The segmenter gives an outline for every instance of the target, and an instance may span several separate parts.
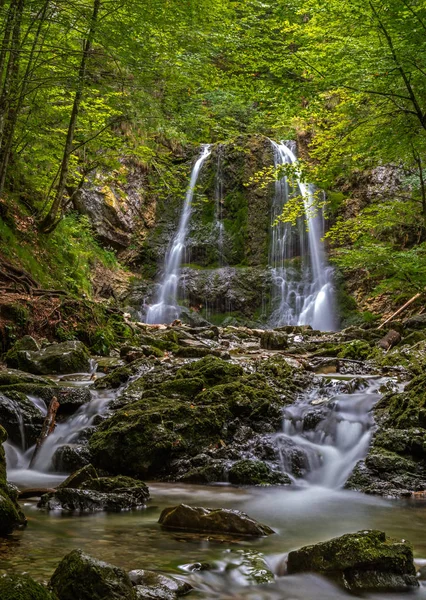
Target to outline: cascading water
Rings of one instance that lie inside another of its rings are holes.
[[[219,145],[218,152],[216,179],[215,196],[215,222],[217,234],[217,239],[218,261],[219,266],[224,266],[224,234],[223,211],[223,196],[224,192],[223,175],[222,163],[223,161],[223,147]]]
[[[379,389],[383,384],[383,379],[355,380],[347,384],[348,389],[355,384],[356,390],[347,389],[329,398],[321,394],[321,389],[310,395],[305,396],[296,404],[286,409],[284,416],[282,433],[277,434],[276,440],[281,458],[282,469],[300,484],[318,485],[323,487],[336,489],[343,486],[358,461],[363,458],[367,452],[371,437],[373,424],[371,410],[380,397]]]
[[[169,323],[179,317],[180,311],[177,301],[179,282],[180,269],[184,252],[189,222],[192,210],[192,202],[195,189],[201,168],[211,152],[210,145],[204,145],[200,155],[193,168],[180,219],[178,230],[170,247],[166,255],[163,277],[155,303],[148,308],[146,315],[146,323],[153,324]]]
[[[304,184],[298,179],[298,187],[304,203],[305,219],[299,219],[297,228],[277,220],[282,213],[284,206],[295,191],[291,190],[287,177],[283,177],[276,182],[274,198],[271,213],[271,226],[272,234],[269,261],[272,272],[273,285],[272,296],[273,311],[269,323],[274,327],[286,325],[310,325],[315,329],[326,331],[336,330],[336,322],[332,276],[332,270],[326,261],[321,238],[324,230],[322,213],[318,210],[313,211],[314,199],[314,186]],[[297,163],[297,158],[292,149],[283,142],[279,144],[272,141],[275,167]],[[300,267],[290,266],[288,261],[300,256]]]
[[[20,448],[9,442],[4,442],[8,471],[8,477],[11,482],[21,487],[29,487],[47,485],[51,487],[61,481],[65,477],[53,472],[52,461],[56,450],[63,446],[77,444],[82,433],[93,425],[96,419],[106,411],[108,405],[115,396],[111,393],[98,391],[92,391],[92,400],[78,409],[74,415],[62,422],[58,422],[54,430],[43,443],[34,463],[31,468],[29,466],[36,446],[26,449],[24,442]],[[43,401],[38,398],[29,397],[45,416],[47,408]]]

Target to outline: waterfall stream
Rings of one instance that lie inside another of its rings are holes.
[[[180,219],[178,230],[168,251],[165,258],[164,273],[155,302],[148,308],[146,316],[146,322],[150,324],[163,323],[169,323],[179,317],[180,311],[177,301],[178,293],[180,269],[185,250],[185,246],[190,218],[192,210],[192,202],[198,178],[203,164],[211,152],[211,145],[204,145],[200,155],[193,168]]]
[[[344,389],[329,397],[319,389],[304,396],[295,404],[284,410],[283,431],[275,436],[281,458],[282,469],[300,486],[314,485],[332,489],[339,489],[344,485],[356,464],[367,452],[372,434],[373,420],[371,410],[380,397],[379,389],[385,381],[379,378],[348,381]]]
[[[306,219],[299,218],[297,228],[277,220],[282,213],[284,206],[297,191],[291,189],[286,176],[276,181],[275,190],[271,213],[271,239],[269,261],[272,272],[273,285],[272,296],[273,311],[269,323],[274,327],[286,325],[311,325],[315,330],[332,331],[336,329],[332,275],[332,271],[325,258],[323,243],[321,239],[324,230],[323,219],[320,209],[314,209],[314,187],[297,180],[299,192],[303,199]],[[294,164],[298,161],[292,149],[284,142],[278,143],[271,141],[274,154],[274,163],[276,168],[288,164]],[[300,269],[289,262],[300,256]]]

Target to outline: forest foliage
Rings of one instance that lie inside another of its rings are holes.
[[[326,191],[332,225],[327,236],[335,261],[344,269],[364,269],[369,276],[409,292],[425,285],[426,197],[424,163],[426,159],[426,0],[231,0],[1,0],[0,7],[0,235],[3,252],[13,234],[13,216],[17,201],[40,232],[55,236],[59,224],[71,239],[76,226],[87,232],[87,224],[71,215],[74,195],[97,169],[114,170],[122,157],[130,157],[148,167],[153,166],[167,177],[173,151],[178,145],[225,141],[242,134],[261,133],[275,139],[299,138],[301,153],[298,175]],[[388,165],[398,169],[401,184],[397,193],[378,197],[349,217],[345,208],[352,202],[350,182],[361,173]],[[283,218],[293,220],[302,203],[294,202]],[[111,259],[94,241],[93,252],[107,262]]]

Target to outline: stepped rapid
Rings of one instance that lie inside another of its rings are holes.
[[[185,247],[189,223],[192,210],[192,203],[195,189],[202,166],[211,153],[211,145],[204,145],[200,155],[193,168],[180,219],[178,230],[166,254],[164,269],[164,273],[155,302],[148,309],[146,315],[146,323],[153,324],[169,323],[180,316],[180,309],[178,305],[178,294],[180,270],[185,251]]]
[[[332,331],[336,329],[336,321],[331,267],[326,262],[322,239],[324,225],[321,210],[314,208],[314,187],[297,180],[298,190],[292,190],[286,176],[276,181],[271,213],[271,239],[269,259],[273,279],[272,302],[273,309],[270,319],[270,326],[275,327],[287,325],[311,325],[315,330]],[[297,227],[279,220],[285,204],[298,193],[302,196],[305,210],[305,218],[299,218]],[[271,141],[274,154],[274,162],[276,169],[285,165],[295,165],[297,158],[289,143],[278,143]],[[300,266],[294,266],[294,259],[300,257]]]

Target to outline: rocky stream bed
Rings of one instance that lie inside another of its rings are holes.
[[[307,327],[284,327],[273,330],[176,324],[168,327],[136,323],[138,344],[123,347],[110,358],[91,357],[81,341],[42,345],[28,336],[19,340],[7,354],[0,375],[0,427],[7,465],[1,455],[0,488],[0,568],[7,576],[0,578],[0,596],[9,600],[32,598],[84,599],[149,598],[173,599],[185,594],[195,598],[345,598],[349,591],[396,599],[405,591],[424,598],[426,544],[422,533],[426,503],[426,395],[425,378],[426,320],[423,316],[392,324],[392,329],[350,328],[337,333],[323,333]],[[33,459],[34,449],[53,400],[59,402],[55,426]]]

